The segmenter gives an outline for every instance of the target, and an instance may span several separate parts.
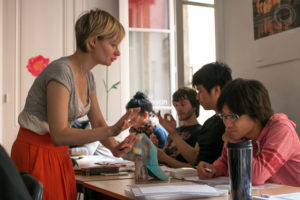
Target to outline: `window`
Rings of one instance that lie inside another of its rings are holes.
[[[178,0],[176,6],[177,34],[177,44],[178,80],[178,85],[181,86],[185,85],[187,86],[191,86],[192,76],[199,68],[205,64],[216,61],[215,26],[215,15],[214,0]],[[216,113],[213,111],[208,111],[204,110],[202,106],[200,106],[200,115],[198,120],[201,125],[207,119]]]
[[[163,112],[170,112],[172,108],[171,95],[175,89],[175,81],[174,68],[174,52],[171,47],[174,43],[173,38],[172,27],[170,21],[170,0],[129,0],[129,56],[130,78],[130,96],[132,97],[138,90],[142,90],[148,95],[152,102],[155,110],[160,110]]]

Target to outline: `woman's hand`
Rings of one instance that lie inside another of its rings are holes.
[[[110,133],[111,131],[110,136],[116,136],[134,124],[136,122],[133,119],[138,115],[140,111],[140,107],[136,107],[138,108],[132,108],[127,110],[127,111],[121,118],[117,123],[112,126],[109,127]]]
[[[201,161],[198,165],[197,169],[198,171],[198,175],[200,179],[209,179],[214,177],[216,172],[216,167],[213,165],[203,161]]]
[[[170,135],[175,134],[176,132],[176,122],[172,115],[167,113],[163,115],[165,116],[164,117],[163,119],[160,113],[160,110],[157,114],[159,121],[160,124],[167,130]]]
[[[113,155],[117,157],[121,157],[131,150],[131,149],[133,145],[136,140],[136,133],[132,132],[133,133],[130,133],[128,137],[127,137],[113,149],[112,150]]]

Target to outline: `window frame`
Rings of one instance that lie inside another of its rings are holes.
[[[170,111],[172,115],[176,115],[176,112],[172,104],[172,95],[175,91],[177,87],[177,77],[176,62],[176,58],[175,54],[176,52],[175,47],[176,49],[175,40],[175,20],[174,5],[174,1],[172,0],[168,0],[169,10],[168,9],[169,17],[169,28],[167,29],[144,28],[137,28],[133,27],[133,28],[129,27],[129,23],[127,21],[128,25],[128,33],[125,34],[129,35],[131,31],[132,32],[141,32],[146,33],[144,32],[153,33],[165,33],[169,34],[169,52],[170,56],[169,60],[170,66],[170,74],[169,72],[170,80],[170,92],[169,96],[170,102],[170,106],[153,106],[154,111],[155,110],[170,110]],[[128,93],[130,96],[130,83],[128,89]],[[128,63],[130,58],[128,51],[128,57],[129,55]],[[129,82],[130,75],[129,73],[128,81]],[[128,40],[128,47],[129,45],[129,38]],[[129,65],[128,67],[128,71],[129,69]]]
[[[215,10],[215,32],[216,42],[215,40],[216,48],[216,60],[220,61],[224,61],[225,56],[224,55],[224,32],[223,13],[223,9],[224,5],[223,0],[215,0],[214,4],[210,4],[194,2],[186,0],[175,0],[175,5],[176,33],[176,44],[177,46],[176,51],[176,57],[178,77],[176,78],[178,79],[177,83],[178,87],[184,86],[185,85],[184,74],[184,45],[183,22],[183,12],[182,14],[183,5],[192,5],[206,7],[214,8]]]

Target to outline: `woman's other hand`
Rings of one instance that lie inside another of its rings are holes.
[[[120,134],[120,133],[128,128],[134,124],[136,122],[132,119],[135,119],[137,115],[138,115],[140,111],[140,107],[136,107],[138,108],[132,108],[127,110],[127,111],[121,118],[117,123],[110,127],[111,133],[110,137],[111,136],[116,136]]]
[[[203,161],[199,162],[197,169],[198,171],[198,175],[200,179],[210,179],[214,177],[216,172],[216,167],[213,165]]]
[[[133,145],[136,140],[136,134],[137,133],[133,132],[128,135],[130,136],[128,136],[120,143],[113,149],[112,150],[113,155],[117,157],[121,157],[131,150],[131,149]]]

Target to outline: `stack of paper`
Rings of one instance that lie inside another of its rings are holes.
[[[133,195],[135,199],[146,199],[153,200],[155,199],[159,200],[164,199],[185,199],[198,198],[207,197],[224,196],[228,194],[228,191],[226,191],[218,190],[214,188],[207,185],[202,185],[189,182],[181,182],[179,183],[171,183],[151,184],[147,184],[133,185],[131,189]]]
[[[76,156],[70,157],[77,163],[74,165],[74,169],[76,174],[87,175],[99,175],[105,173],[117,173],[120,171],[129,171],[129,167],[132,171],[132,167],[135,164],[131,161],[124,160],[122,159],[104,158],[100,156],[94,155],[92,156]]]
[[[111,164],[113,165],[103,165],[95,166],[91,167],[83,168],[80,169],[81,175],[85,176],[89,176],[98,175],[106,173],[118,173],[119,171],[119,169],[120,167],[116,165]]]
[[[127,166],[131,165],[130,166],[134,165],[134,162],[117,158],[116,159],[112,158],[105,158],[102,156],[94,155],[91,155],[87,156],[72,156],[71,158],[75,160],[77,164],[77,165],[74,166],[74,169],[77,170],[82,168],[95,167],[101,165],[107,165],[112,164],[116,165],[120,167]]]

